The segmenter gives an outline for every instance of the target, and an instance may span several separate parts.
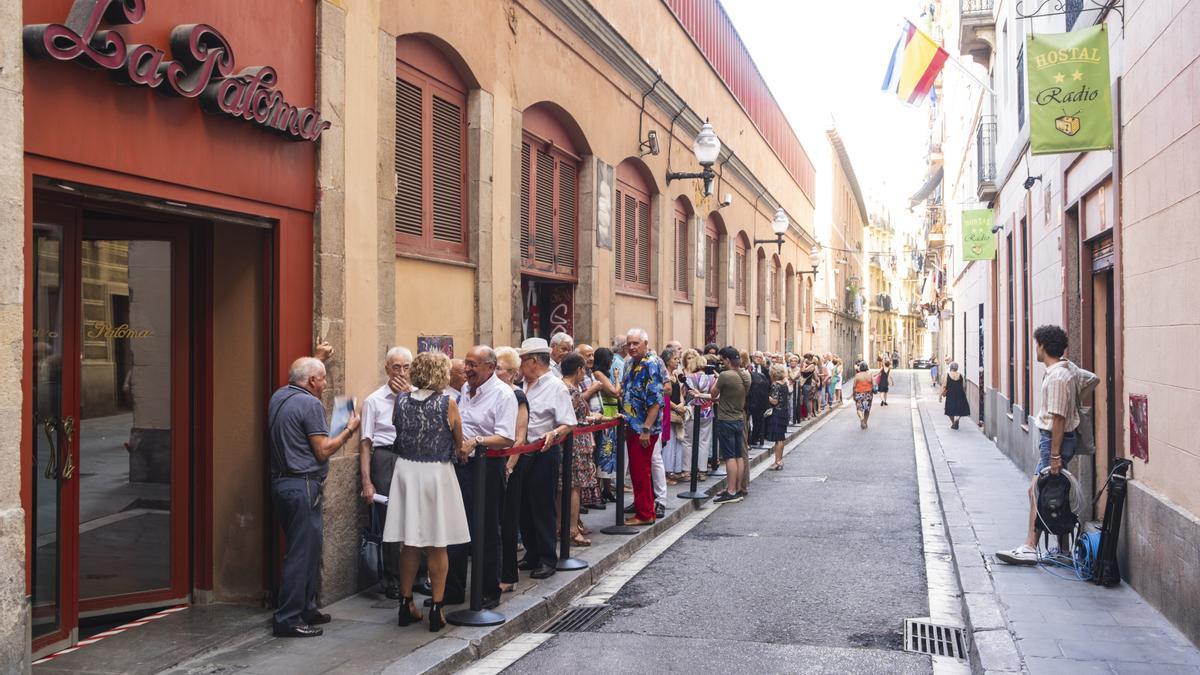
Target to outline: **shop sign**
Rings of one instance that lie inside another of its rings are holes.
[[[1113,127],[1107,31],[1104,23],[1084,29],[1062,34],[1032,34],[1027,36],[1026,65],[1031,96],[1030,117],[1030,140],[1032,153],[1036,155],[1109,149],[1113,148]]]
[[[75,0],[65,24],[30,24],[23,29],[25,51],[34,57],[76,62],[88,68],[108,70],[117,83],[146,86],[170,97],[197,98],[204,111],[247,121],[281,134],[287,139],[315,141],[329,125],[315,108],[300,108],[289,103],[276,87],[278,75],[272,66],[253,66],[236,73],[233,48],[217,29],[207,24],[186,24],[175,27],[170,34],[171,61],[163,50],[149,44],[127,44],[124,36],[114,30],[102,30],[102,24],[128,25],[141,23],[146,14],[146,0]]]
[[[993,219],[993,209],[978,209],[976,210],[963,210],[962,215],[963,259],[967,261],[982,260],[993,260],[995,256],[995,236],[992,231]]]

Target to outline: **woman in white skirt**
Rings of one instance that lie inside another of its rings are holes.
[[[391,487],[383,536],[384,542],[399,542],[403,544],[400,556],[400,600],[398,622],[403,627],[421,620],[422,616],[413,601],[412,592],[422,549],[427,553],[432,592],[429,625],[430,631],[438,631],[446,625],[442,607],[448,568],[447,545],[470,542],[470,536],[460,488],[451,461],[456,460],[456,450],[471,450],[463,447],[461,419],[455,401],[441,392],[449,385],[451,362],[442,352],[426,352],[418,355],[411,365],[410,380],[416,391],[398,394],[393,415],[397,436],[394,447],[397,457]]]

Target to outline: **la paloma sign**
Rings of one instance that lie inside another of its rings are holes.
[[[24,49],[33,57],[75,62],[92,69],[106,69],[120,84],[146,86],[168,96],[198,99],[204,111],[247,121],[295,140],[315,141],[331,124],[323,120],[315,107],[298,107],[288,102],[277,88],[278,75],[272,66],[251,66],[237,73],[233,48],[217,29],[207,24],[186,24],[175,27],[169,35],[170,60],[164,50],[150,44],[129,44],[120,32],[102,29],[103,25],[129,25],[141,23],[146,14],[146,0],[75,0],[65,23],[28,25],[23,30]]]

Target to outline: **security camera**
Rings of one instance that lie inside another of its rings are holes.
[[[996,225],[995,225],[991,228],[991,232],[994,234],[998,233],[999,231],[1003,229],[1003,225],[999,224]]]
[[[733,202],[733,198],[731,193],[726,193],[720,203],[720,207],[725,207],[730,206]]]
[[[1029,176],[1024,180],[1023,185],[1024,189],[1029,190],[1033,187],[1036,182],[1042,180],[1041,174],[1036,176]]]

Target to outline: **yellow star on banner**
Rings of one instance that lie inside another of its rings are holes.
[[[1057,73],[1054,77],[1056,83],[1063,83],[1065,79],[1065,76],[1061,73]]]
[[[1080,81],[1083,79],[1083,73],[1078,70],[1077,70],[1071,75],[1073,76],[1073,80]]]

